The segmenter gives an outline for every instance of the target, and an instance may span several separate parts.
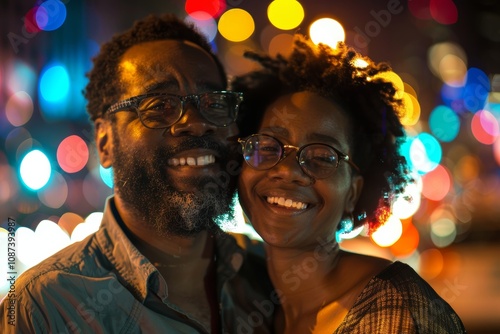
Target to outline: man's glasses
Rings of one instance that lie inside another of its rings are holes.
[[[163,129],[171,126],[180,120],[185,110],[185,105],[188,101],[192,101],[202,116],[211,123],[219,127],[225,127],[235,122],[238,112],[239,106],[243,99],[243,94],[239,92],[225,91],[215,91],[206,93],[181,96],[172,94],[160,93],[153,93],[136,96],[113,104],[107,111],[108,114],[124,111],[132,111],[137,113],[140,120],[145,127],[153,129]]]
[[[355,170],[359,172],[359,168],[354,163],[350,161],[349,156],[328,145],[319,143],[312,143],[299,147],[291,145],[284,145],[277,139],[268,135],[258,134],[254,134],[250,136],[237,141],[242,145],[243,157],[247,164],[253,168],[259,170],[266,170],[271,168],[287,157],[289,150],[297,150],[296,158],[300,166],[305,173],[311,177],[318,179],[326,178],[334,173],[338,166],[340,161],[344,161],[351,165]]]

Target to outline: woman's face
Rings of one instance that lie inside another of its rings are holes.
[[[353,211],[362,187],[362,178],[355,175],[348,163],[342,160],[332,175],[322,179],[313,179],[302,170],[295,157],[297,151],[291,150],[286,158],[268,170],[256,170],[244,163],[239,182],[239,196],[244,212],[260,236],[269,244],[280,247],[313,248],[326,240],[334,240],[337,226],[343,215]],[[314,93],[304,91],[282,96],[267,108],[258,133],[273,136],[284,144],[300,147],[312,143],[321,143],[329,145],[346,154],[351,154],[348,138],[349,121],[339,106]]]

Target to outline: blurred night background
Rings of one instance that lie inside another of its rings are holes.
[[[249,71],[255,66],[241,57],[245,50],[261,50],[272,54],[288,52],[293,32],[309,34],[314,41],[328,43],[335,36],[376,61],[388,61],[394,72],[385,78],[394,82],[409,109],[402,119],[409,137],[402,152],[413,165],[418,182],[396,202],[393,216],[384,229],[369,237],[360,229],[342,242],[344,248],[406,262],[414,267],[460,315],[470,333],[500,333],[500,0],[457,1],[447,0],[400,0],[298,1],[293,0],[257,1],[253,0],[175,1],[146,0],[136,1],[58,0],[36,1],[1,0],[0,11],[0,298],[8,292],[7,275],[14,270],[17,274],[70,243],[81,239],[98,228],[105,200],[112,192],[112,171],[103,169],[98,162],[82,93],[87,81],[85,75],[91,68],[91,59],[112,35],[130,27],[134,21],[149,14],[171,12],[196,24],[207,37],[231,76]],[[14,267],[8,267],[7,237],[9,228],[16,230],[16,247]],[[235,225],[228,225],[227,229],[253,233],[242,220]]]

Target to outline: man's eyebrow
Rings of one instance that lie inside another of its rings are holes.
[[[177,90],[179,89],[179,85],[177,81],[175,80],[166,80],[168,81],[157,82],[152,84],[145,87],[145,93],[151,93],[160,91]]]
[[[145,93],[150,93],[175,90],[176,91],[180,89],[179,84],[177,80],[169,80],[165,81],[154,83],[145,87]],[[219,83],[213,82],[201,81],[196,83],[197,89],[198,87],[199,92],[211,91],[224,90],[224,86]]]

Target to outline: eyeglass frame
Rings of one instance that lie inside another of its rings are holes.
[[[165,129],[177,123],[183,116],[186,110],[184,106],[185,102],[191,100],[196,101],[196,106],[199,113],[200,97],[207,94],[232,94],[236,99],[236,103],[232,121],[223,125],[217,125],[210,120],[202,113],[200,113],[208,122],[218,127],[226,127],[236,122],[240,105],[243,100],[243,93],[234,91],[223,90],[221,91],[214,91],[196,94],[190,94],[183,96],[175,94],[159,92],[142,94],[114,103],[106,110],[105,115],[109,115],[121,111],[136,112],[137,115],[144,127],[151,129]],[[178,118],[171,124],[160,127],[151,127],[144,124],[139,109],[139,103],[144,99],[150,97],[154,97],[157,96],[170,96],[178,98],[181,102],[180,112]],[[127,108],[134,108],[130,109]]]
[[[291,149],[297,150],[296,151],[295,157],[299,165],[304,173],[310,177],[316,179],[323,179],[331,176],[333,172],[324,177],[319,178],[310,174],[310,172],[304,167],[305,159],[301,164],[300,156],[304,149],[310,146],[315,145],[322,145],[327,147],[331,149],[338,155],[338,159],[334,170],[338,169],[338,167],[341,161],[344,161],[350,165],[356,172],[360,173],[360,169],[355,163],[351,161],[349,155],[342,152],[330,145],[322,143],[311,143],[304,145],[300,147],[294,145],[284,144],[278,139],[270,135],[262,134],[253,134],[243,138],[238,138],[238,143],[242,144],[242,153],[244,157],[245,162],[252,168],[258,170],[268,170],[276,166],[288,156],[287,151]],[[282,152],[280,157],[278,161],[270,167],[263,169],[259,169],[248,162],[245,158],[245,145],[249,139],[258,136],[262,136],[271,138],[277,142],[281,147]]]

